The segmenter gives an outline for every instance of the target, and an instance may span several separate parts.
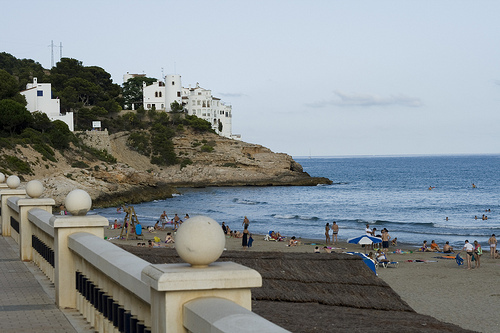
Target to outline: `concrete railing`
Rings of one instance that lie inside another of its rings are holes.
[[[20,258],[25,261],[33,261],[55,286],[56,303],[60,308],[76,308],[98,332],[245,332],[245,326],[252,331],[288,332],[251,312],[251,288],[260,287],[262,283],[261,275],[254,270],[232,262],[214,262],[222,252],[225,243],[207,245],[206,239],[225,239],[218,224],[206,217],[191,218],[177,233],[176,248],[180,256],[189,263],[153,265],[104,240],[104,228],[110,225],[106,218],[96,215],[86,216],[92,202],[87,193],[80,190],[71,191],[66,198],[66,207],[71,215],[52,215],[54,199],[40,198],[43,187],[40,182],[34,181],[28,183],[25,190],[17,189],[20,183],[18,179],[8,180],[6,187],[0,172],[0,191],[2,232],[3,236],[11,236],[19,245]],[[202,243],[192,231],[202,229],[199,236],[206,240]]]

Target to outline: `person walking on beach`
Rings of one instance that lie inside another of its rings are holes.
[[[495,259],[496,255],[497,240],[495,236],[495,234],[491,234],[493,235],[489,238],[488,243],[490,247],[490,257],[491,259]]]
[[[330,243],[330,234],[329,236],[330,226],[328,222],[327,221],[325,228],[325,238],[326,238],[325,242],[326,244]]]
[[[467,268],[469,271],[472,267],[472,257],[474,254],[474,246],[471,244],[470,244],[468,240],[465,240],[465,244],[464,245],[463,250],[465,250],[467,254]]]
[[[332,241],[335,245],[338,240],[337,235],[338,237],[338,233],[339,227],[336,223],[334,220],[331,228],[332,230]]]

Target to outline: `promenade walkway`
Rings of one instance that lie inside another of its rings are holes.
[[[0,236],[0,332],[4,333],[39,332],[77,332],[81,333],[94,332],[90,326],[76,310],[60,310],[55,303],[54,287],[33,263],[20,261],[19,256],[18,245],[9,237]]]

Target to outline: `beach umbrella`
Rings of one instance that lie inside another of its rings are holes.
[[[375,237],[367,235],[364,235],[356,237],[349,239],[348,238],[348,243],[356,244],[367,245],[374,243],[381,243],[382,241],[382,239],[378,237]],[[366,245],[365,247],[365,253],[366,251]]]

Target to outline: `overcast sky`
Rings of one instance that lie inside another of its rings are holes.
[[[275,151],[297,156],[435,154],[500,154],[500,1],[401,1],[345,0],[309,1],[193,1],[51,1],[0,0],[0,51],[39,62],[46,68],[51,67],[51,40],[63,46],[63,56],[78,59],[86,66],[100,66],[111,74],[115,83],[122,84],[123,73],[144,73],[150,77],[160,78],[164,74],[181,74],[183,86],[199,84],[233,107],[233,133],[241,134],[244,141],[263,145]],[[60,54],[57,47],[54,51],[56,62]]]

